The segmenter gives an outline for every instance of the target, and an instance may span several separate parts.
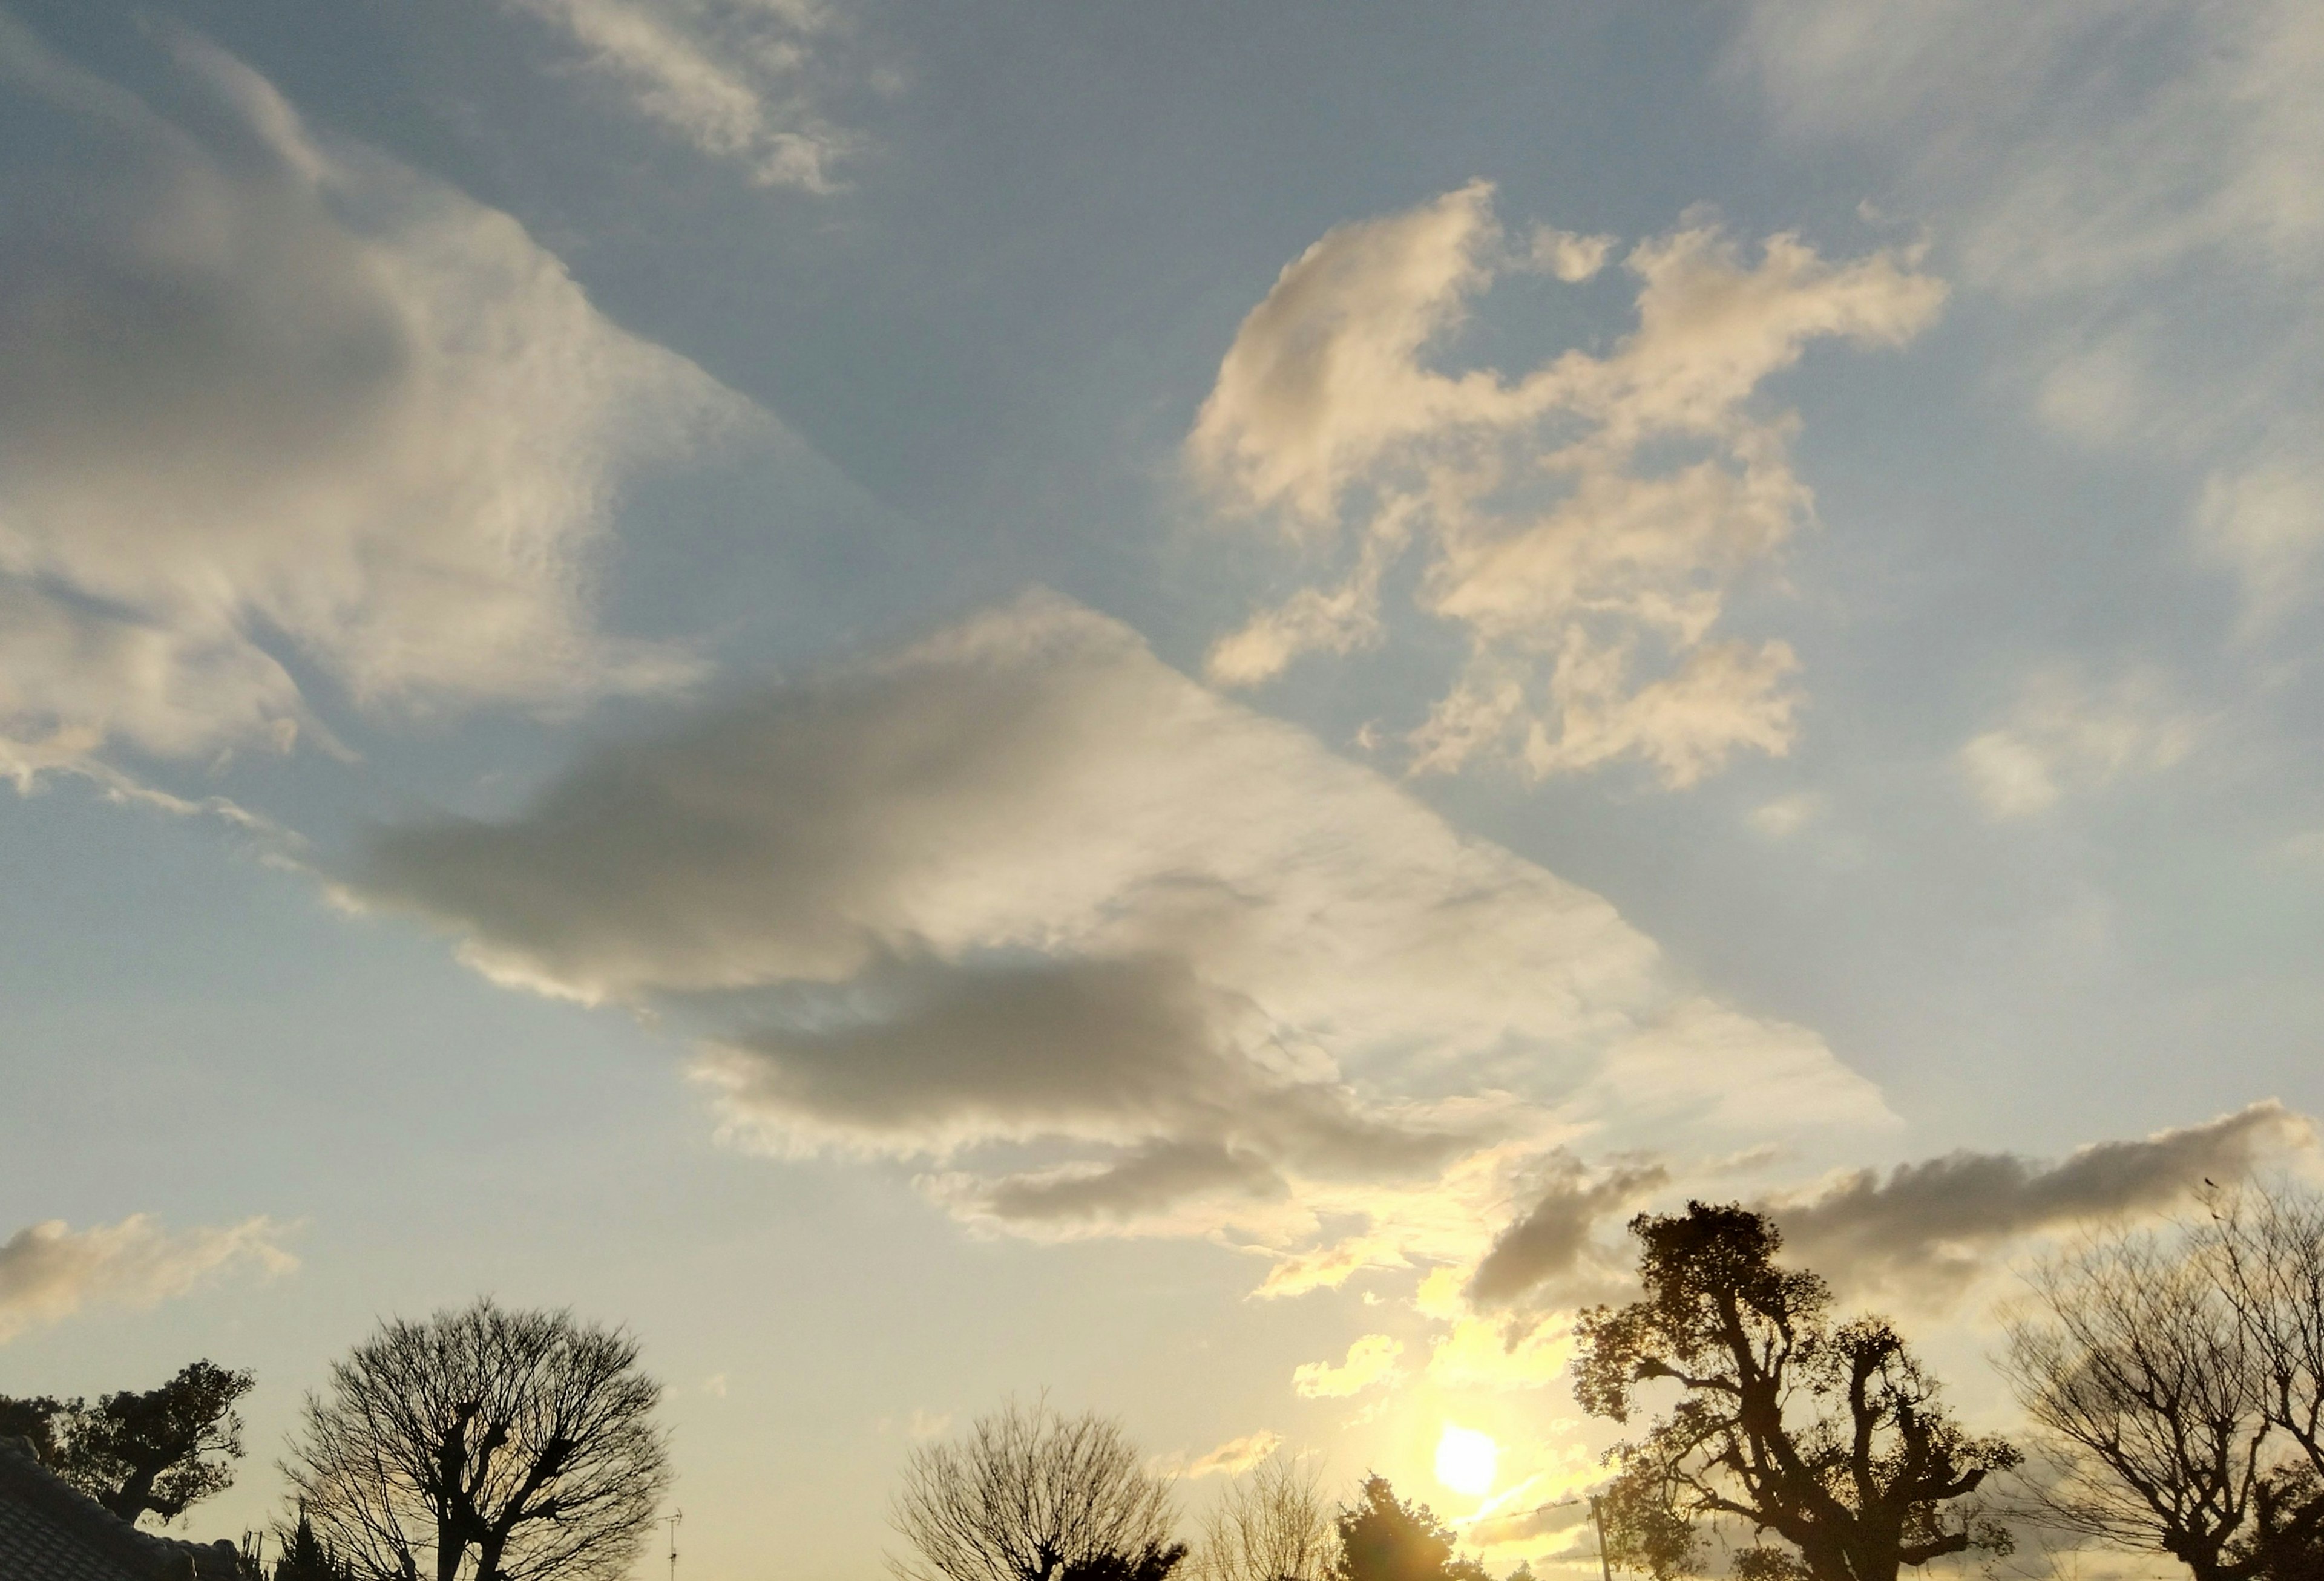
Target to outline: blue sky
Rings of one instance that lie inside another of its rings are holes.
[[[0,19],[0,1378],[11,1391],[122,1387],[203,1354],[260,1371],[242,1482],[196,1517],[225,1530],[266,1520],[294,1402],[374,1320],[493,1292],[632,1324],[666,1381],[694,1574],[879,1574],[889,1481],[913,1439],[1022,1391],[1119,1412],[1198,1504],[1268,1444],[1386,1473],[1462,1518],[1493,1566],[1572,1564],[1573,1535],[1490,1522],[1592,1475],[1561,1374],[1574,1307],[1618,1291],[1626,1214],[1712,1194],[1790,1211],[1801,1255],[1927,1338],[1973,1413],[2008,1418],[1980,1359],[2010,1263],[2098,1216],[2172,1212],[2206,1172],[2312,1167],[2319,1103],[2324,448],[2324,26],[2297,5],[1452,6],[996,5],[936,13],[853,0],[509,0],[491,5],[12,5]],[[1434,1484],[1429,1459],[1446,1423],[1490,1433],[1501,1471],[1481,1501]],[[1472,1281],[1519,1220],[1559,1227],[1556,1255]]]

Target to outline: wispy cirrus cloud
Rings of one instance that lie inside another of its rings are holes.
[[[2001,11],[1960,0],[1872,11],[1838,0],[1757,0],[1732,45],[1731,67],[1760,88],[1784,128],[1804,141],[1841,141],[1889,159],[1895,203],[1932,217],[1963,278],[2015,312],[2008,367],[2030,409],[2057,431],[2109,449],[2187,466],[2190,545],[2242,584],[2246,638],[2264,637],[2324,588],[2324,409],[2311,376],[2324,341],[2324,197],[2311,173],[2324,159],[2324,14],[2299,0],[2199,7],[2159,0],[2043,0]]]
[[[142,1306],[184,1294],[237,1267],[254,1267],[269,1276],[294,1268],[297,1261],[281,1245],[285,1227],[262,1217],[228,1227],[170,1234],[151,1216],[141,1214],[75,1232],[61,1219],[23,1227],[0,1245],[0,1345],[31,1329],[60,1321],[90,1304],[115,1303]]]
[[[823,48],[844,25],[838,10],[817,0],[506,0],[507,4],[560,31],[579,51],[586,66],[622,91],[635,112],[707,156],[736,161],[761,185],[828,193],[836,184],[835,166],[855,141],[819,111],[814,78]]]
[[[1406,738],[1416,771],[1451,770],[1483,758],[1507,758],[1537,777],[1638,758],[1674,787],[1717,771],[1738,750],[1785,753],[1794,736],[1796,660],[1786,643],[1713,638],[1730,587],[1771,559],[1812,511],[1812,496],[1788,459],[1793,417],[1761,407],[1758,388],[1820,339],[1900,346],[1933,321],[1946,291],[1906,251],[1832,263],[1792,234],[1771,236],[1751,256],[1712,224],[1692,224],[1630,248],[1622,265],[1637,283],[1636,329],[1602,357],[1574,348],[1525,373],[1443,371],[1434,361],[1482,292],[1512,271],[1536,269],[1573,283],[1595,275],[1612,253],[1611,239],[1546,232],[1513,245],[1480,181],[1408,212],[1336,228],[1289,265],[1240,326],[1185,444],[1194,471],[1228,510],[1256,515],[1342,560],[1342,576],[1302,589],[1213,646],[1207,673],[1223,685],[1256,685],[1308,652],[1344,653],[1382,639],[1384,579],[1408,553],[1422,555],[1418,606],[1466,633],[1469,660],[1451,691]]]
[[[2200,735],[2201,722],[2175,701],[2163,679],[2150,671],[2132,670],[2100,686],[2073,666],[2048,667],[2028,678],[2004,721],[1964,743],[1958,755],[1959,768],[1979,804],[1995,819],[2020,818],[2045,811],[2070,795],[2095,792],[2120,778],[2168,769],[2190,754]]]
[[[195,39],[173,44],[181,72],[223,112],[227,130],[197,132],[59,60],[15,24],[0,18],[0,75],[48,117],[37,155],[11,161],[0,181],[72,184],[76,203],[0,200],[0,771],[23,782],[47,768],[90,764],[111,747],[178,758],[253,746],[278,750],[318,727],[297,667],[320,674],[361,706],[410,712],[492,703],[553,707],[607,693],[669,689],[697,668],[683,651],[608,637],[593,620],[592,575],[622,477],[744,417],[750,409],[684,360],[625,334],[598,315],[562,267],[512,220],[367,150],[319,141],[272,87],[239,61]]]

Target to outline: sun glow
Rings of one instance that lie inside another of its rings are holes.
[[[1447,1422],[1444,1427],[1435,1452],[1434,1469],[1436,1479],[1450,1490],[1471,1496],[1481,1496],[1491,1490],[1497,1472],[1498,1447],[1493,1439],[1483,1432]]]

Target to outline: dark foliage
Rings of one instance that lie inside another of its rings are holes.
[[[235,1461],[243,1457],[243,1423],[234,1406],[254,1386],[254,1374],[198,1360],[154,1390],[109,1393],[91,1407],[83,1399],[0,1399],[0,1434],[30,1438],[42,1462],[127,1522],[152,1512],[166,1523],[194,1503],[232,1484]]]
[[[1477,1560],[1455,1558],[1453,1533],[1439,1523],[1428,1505],[1399,1500],[1387,1479],[1373,1474],[1360,1485],[1357,1503],[1342,1511],[1336,1521],[1339,1546],[1333,1570],[1334,1581],[1489,1581]]]
[[[1722,1519],[1740,1522],[1766,1541],[1734,1555],[1731,1569],[1745,1581],[1894,1581],[1899,1569],[1975,1548],[2006,1551],[2005,1530],[1948,1509],[2021,1457],[2004,1439],[1968,1436],[1941,1406],[1939,1388],[1888,1324],[1874,1318],[1832,1326],[1828,1289],[1817,1275],[1776,1265],[1781,1234],[1766,1218],[1742,1208],[1691,1203],[1684,1216],[1639,1216],[1629,1227],[1640,1243],[1643,1301],[1583,1314],[1575,1393],[1585,1411],[1627,1424],[1644,1383],[1675,1383],[1679,1399],[1642,1437],[1610,1452],[1618,1472],[1603,1504],[1609,1556],[1662,1578],[1687,1573],[1697,1564],[1704,1526]]]

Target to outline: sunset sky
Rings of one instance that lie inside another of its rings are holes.
[[[2324,9],[2298,0],[1379,5],[853,0],[0,0],[0,1393],[148,1387],[198,1355],[258,1372],[241,1478],[184,1530],[229,1536],[280,1512],[281,1443],[300,1396],[379,1320],[493,1295],[631,1326],[667,1386],[687,1577],[873,1579],[903,1456],[1011,1394],[1118,1414],[1195,1512],[1268,1453],[1314,1456],[1335,1487],[1375,1468],[1456,1521],[1493,1570],[1595,1576],[1574,1506],[1612,1429],[1580,1420],[1566,1384],[1574,1310],[1624,1297],[1628,1217],[1702,1198],[1772,1208],[1799,1259],[1912,1333],[1979,1425],[2012,1420],[1986,1359],[2012,1263],[2096,1218],[2180,1212],[2205,1176],[2315,1168],[2324,1073]]]

